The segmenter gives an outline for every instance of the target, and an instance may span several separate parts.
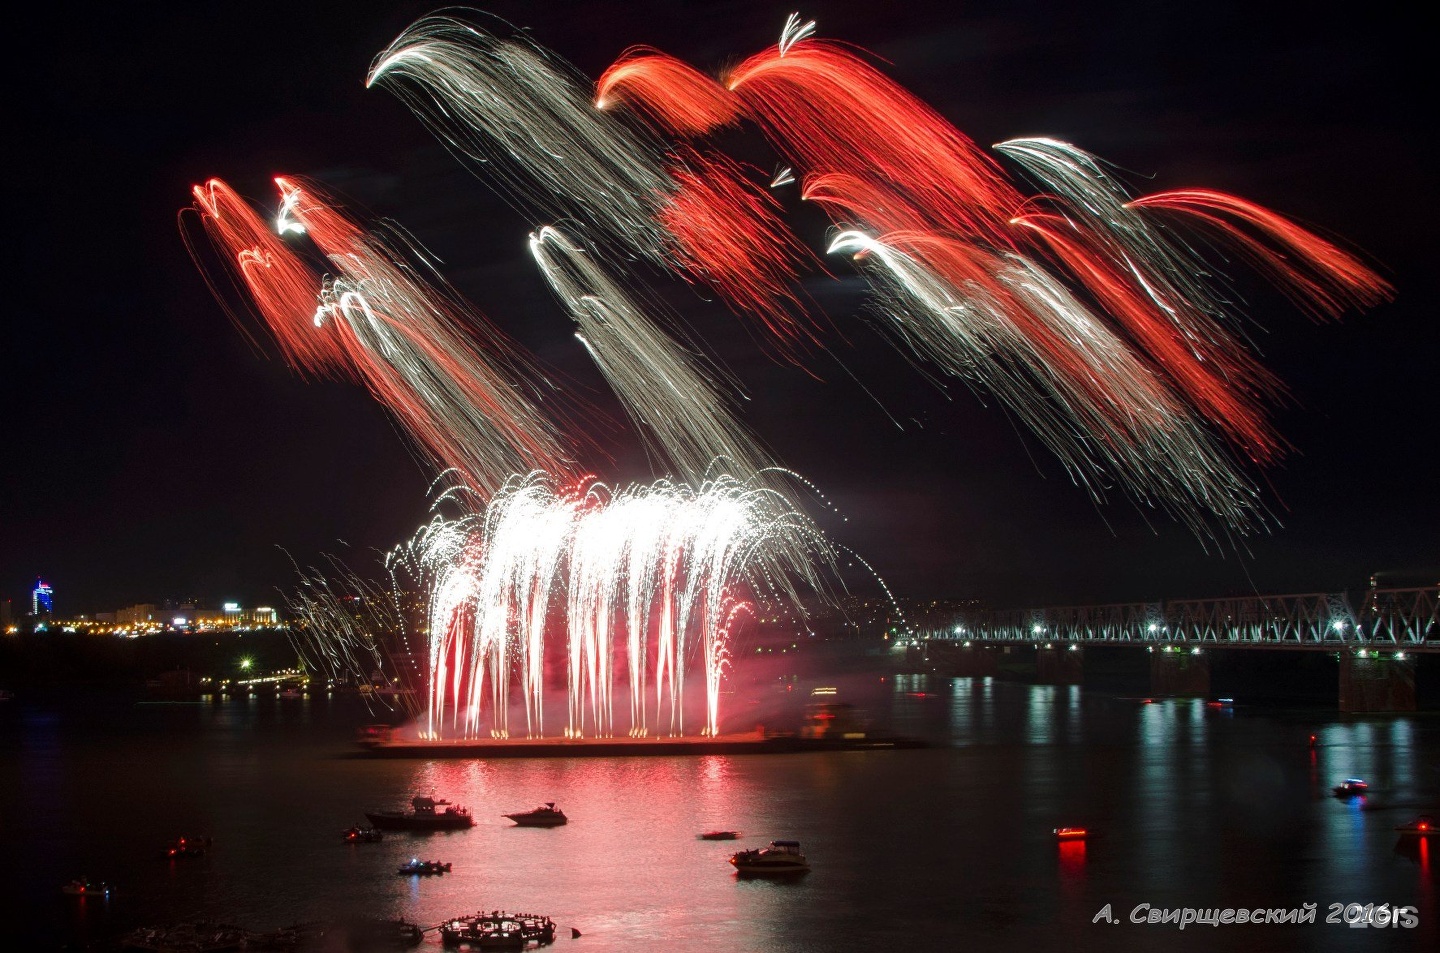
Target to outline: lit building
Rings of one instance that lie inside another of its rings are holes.
[[[36,618],[49,617],[53,615],[53,592],[52,587],[45,583],[41,579],[37,579],[37,583],[32,592],[32,613]]]
[[[117,610],[114,615],[116,624],[121,625],[144,625],[158,621],[157,608],[154,604],[137,604],[130,607]]]

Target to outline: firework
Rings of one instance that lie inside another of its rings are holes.
[[[493,493],[512,473],[540,469],[559,475],[572,469],[555,424],[535,403],[544,393],[539,372],[504,335],[451,291],[412,245],[363,228],[340,210],[314,184],[280,177],[282,208],[274,230],[218,179],[194,190],[203,223],[291,363],[304,372],[346,377],[362,384],[397,417],[408,436],[442,469],[455,468],[473,485]],[[278,237],[278,233],[305,233],[325,257],[332,271],[323,278]]]
[[[381,582],[367,581],[334,559],[327,570],[312,568],[298,572],[300,582],[287,598],[290,611],[299,623],[292,631],[292,641],[306,668],[324,674],[329,680],[373,687],[377,683],[392,690],[366,693],[366,701],[399,710],[414,719],[422,715],[424,673],[413,663],[420,648],[413,613],[407,603],[409,591],[402,580],[391,573]]]
[[[223,262],[226,275],[232,279],[269,328],[285,359],[299,372],[327,376],[343,373],[332,331],[317,332],[311,319],[321,276],[304,262],[266,222],[221,179],[213,179],[192,189],[194,205],[204,229]],[[216,298],[248,336],[248,328],[231,306],[232,295],[226,294],[194,246],[190,251]]]
[[[626,50],[601,76],[596,85],[596,107],[603,110],[623,104],[632,106],[662,131],[691,137],[739,122],[739,104],[733,93],[708,76],[679,60],[651,47],[635,46]]]
[[[897,233],[878,240],[852,230],[837,236],[830,251],[856,255],[875,281],[883,328],[920,357],[998,399],[1062,461],[1074,479],[1099,500],[1109,479],[1116,479],[1142,504],[1166,508],[1200,535],[1207,534],[1205,514],[1217,514],[1227,526],[1244,531],[1259,520],[1257,495],[1229,458],[1158,376],[1061,284],[1021,255],[987,253],[972,245],[929,234]]]
[[[1189,189],[1148,195],[1129,203],[1129,208],[1184,213],[1215,229],[1244,252],[1283,289],[1287,291],[1300,306],[1320,316],[1333,318],[1349,307],[1368,307],[1390,298],[1393,289],[1352,254],[1270,210],[1240,198],[1211,190]]]
[[[525,696],[526,730],[533,737],[544,734],[543,681],[547,621],[563,605],[568,694],[566,736],[609,736],[617,730],[613,708],[614,684],[622,671],[629,685],[631,734],[683,734],[686,675],[693,664],[703,669],[706,692],[706,734],[719,732],[719,684],[729,657],[728,641],[751,591],[775,591],[773,557],[802,541],[819,561],[833,560],[833,553],[815,526],[779,494],[754,484],[723,476],[692,488],[665,482],[610,490],[592,483],[561,489],[539,474],[509,482],[479,514],[434,519],[394,558],[420,568],[428,581],[431,683],[425,732],[472,738],[486,729],[497,738],[510,736],[508,686],[517,680]],[[484,702],[487,683],[491,688],[488,718]]]
[[[657,215],[671,237],[674,259],[686,270],[699,277],[737,310],[759,316],[770,339],[791,359],[802,346],[818,344],[816,329],[804,317],[807,311],[792,289],[800,267],[814,259],[779,217],[779,203],[749,179],[746,168],[719,153],[678,150],[671,174],[678,187]]]
[[[643,254],[663,264],[664,234],[653,215],[674,186],[665,174],[659,144],[593,106],[587,93],[589,83],[568,64],[522,35],[502,39],[471,23],[450,16],[430,16],[411,24],[373,63],[366,84],[390,87],[434,134],[520,212],[534,220],[579,219],[625,251]]]
[[[577,334],[651,448],[670,471],[698,486],[718,463],[723,471],[747,481],[774,466],[755,437],[733,414],[728,385],[715,369],[681,346],[646,313],[660,309],[654,300],[644,302],[610,275],[574,238],[548,225],[531,235],[530,248],[545,277],[578,327]]]
[[[860,170],[875,188],[885,191],[893,201],[871,205],[872,218],[862,224],[882,232],[906,226],[883,218],[890,203],[923,208],[936,227],[1005,247],[1013,241],[1005,224],[1023,203],[1020,194],[1006,181],[1000,168],[968,138],[935,111],[843,46],[810,38],[808,30],[788,26],[781,43],[744,61],[730,73],[725,84],[738,95],[746,110],[785,158],[808,176]]]
[[[365,229],[338,208],[314,183],[279,177],[285,210],[323,253],[334,271],[320,289],[312,323],[321,329],[331,326],[351,368],[440,467],[460,470],[470,484],[491,493],[514,473],[538,469],[560,476],[573,467],[556,425],[525,393],[542,396],[539,371],[506,336],[450,290],[411,245]]]

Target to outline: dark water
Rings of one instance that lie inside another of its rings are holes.
[[[205,917],[260,929],[363,912],[433,925],[448,916],[496,907],[550,914],[561,926],[556,950],[780,951],[1104,949],[1429,950],[1437,948],[1436,849],[1402,850],[1392,827],[1440,806],[1440,721],[1429,715],[1344,720],[1330,712],[1220,711],[1190,700],[1145,704],[1063,688],[901,675],[864,681],[881,693],[868,704],[898,730],[937,739],[944,747],[917,751],[760,756],[471,762],[367,760],[350,756],[350,736],[366,713],[342,702],[253,699],[203,705],[139,705],[132,699],[13,701],[0,708],[0,934],[4,950],[96,946],[134,927]],[[464,833],[390,836],[381,844],[345,846],[338,835],[368,808],[401,806],[414,792],[436,793],[471,807],[480,824]],[[736,844],[698,841],[697,832],[718,827],[743,830],[742,847],[781,837],[799,838],[815,869],[799,882],[741,881],[725,862]],[[1160,908],[1284,908],[1319,905],[1313,925],[1136,925],[1128,917],[1141,902]],[[1322,923],[1336,903],[1416,906],[1417,928],[1362,929]],[[516,829],[499,814],[555,799],[573,820],[554,830]],[[209,834],[217,845],[207,857],[172,863],[157,859],[164,843],[183,833]],[[83,873],[116,885],[108,903],[60,897],[58,885]],[[393,868],[411,856],[453,862],[453,874],[424,880],[398,877]],[[1329,787],[1348,775],[1371,781],[1367,803],[1329,798]],[[1088,843],[1057,846],[1050,830],[1071,824],[1091,828]],[[1107,903],[1119,924],[1091,922]]]

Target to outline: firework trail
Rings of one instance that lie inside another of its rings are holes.
[[[433,133],[523,215],[539,221],[574,218],[585,222],[624,252],[640,253],[663,265],[664,232],[654,218],[658,206],[672,190],[657,143],[590,104],[588,81],[562,60],[521,35],[503,39],[465,21],[450,16],[430,16],[413,23],[373,62],[366,84],[389,86]]]
[[[1017,215],[1014,223],[1033,232],[1206,417],[1257,463],[1272,463],[1285,448],[1266,419],[1265,405],[1283,393],[1280,383],[1256,361],[1231,329],[1241,324],[1221,292],[1205,279],[1215,274],[1199,254],[1165,228],[1149,221],[1146,210],[1186,212],[1196,216],[1234,242],[1307,309],[1330,317],[1346,306],[1368,307],[1389,296],[1389,286],[1353,256],[1274,213],[1235,197],[1203,190],[1164,193],[1134,200],[1096,157],[1067,143],[1044,138],[1014,140],[997,145],[996,150],[1016,161],[1045,188],[1058,213]],[[1225,221],[1226,215],[1240,218],[1271,241],[1267,244]]]
[[[793,290],[801,266],[814,260],[807,249],[798,241],[780,217],[780,203],[749,179],[746,168],[719,153],[677,149],[670,174],[678,186],[656,216],[671,237],[673,259],[691,274],[696,275],[740,313],[759,316],[770,340],[777,342],[781,352],[794,361],[801,348],[818,344],[817,328],[806,318],[806,309]]]
[[[740,105],[734,94],[713,79],[680,60],[650,47],[632,45],[601,76],[596,85],[595,106],[603,111],[622,104],[631,106],[661,131],[684,136],[695,136],[738,123],[740,116]]]
[[[887,195],[887,201],[870,206],[871,217],[859,223],[882,233],[907,227],[886,217],[891,206],[924,209],[933,227],[1004,248],[1014,243],[1007,224],[1024,201],[990,157],[927,105],[841,45],[809,38],[813,23],[797,29],[792,20],[781,43],[744,61],[727,76],[726,85],[738,95],[746,110],[786,160],[809,175],[862,171],[873,187]]]
[[[219,178],[193,187],[194,205],[204,229],[224,263],[227,274],[267,324],[287,362],[300,373],[333,376],[344,373],[333,329],[317,331],[312,320],[315,298],[322,279],[238,194]],[[248,338],[250,329],[231,306],[232,296],[225,293],[182,226],[182,236],[214,296]]]
[[[367,686],[380,679],[399,691],[384,694],[366,693],[366,702],[397,707],[413,719],[422,715],[420,684],[422,676],[411,663],[413,653],[409,638],[415,627],[405,604],[405,589],[393,575],[382,584],[366,581],[335,560],[329,570],[299,571],[299,586],[287,598],[288,607],[299,623],[292,631],[292,644],[308,669],[324,674],[329,679]]]
[[[524,694],[530,736],[543,735],[544,634],[552,611],[564,606],[568,687],[567,736],[614,733],[613,692],[622,650],[631,701],[630,734],[683,733],[686,673],[693,663],[703,668],[706,688],[706,734],[719,732],[718,688],[729,654],[726,641],[745,602],[740,590],[775,591],[765,554],[773,547],[788,548],[801,537],[818,559],[833,560],[833,553],[814,524],[779,495],[765,488],[723,476],[693,488],[662,482],[610,491],[599,485],[558,490],[541,474],[511,480],[480,514],[434,519],[405,547],[403,561],[423,567],[429,593],[432,682],[425,733],[472,737],[484,731],[484,685],[491,685],[490,733],[501,738],[509,735],[508,685],[517,678]],[[646,697],[653,691],[653,717]]]
[[[774,466],[755,437],[733,414],[726,386],[715,372],[671,338],[645,313],[656,305],[643,306],[568,235],[549,225],[532,234],[529,247],[543,274],[579,328],[577,334],[653,451],[667,467],[697,486],[711,473],[717,461],[731,474],[747,481]]]
[[[1160,193],[1142,197],[1128,204],[1131,209],[1172,211],[1187,214],[1222,233],[1304,309],[1321,317],[1336,318],[1344,309],[1370,307],[1390,298],[1394,289],[1353,255],[1274,212],[1240,198],[1208,190],[1191,189]]]
[[[918,355],[997,398],[1063,462],[1074,479],[1099,500],[1108,481],[1115,478],[1141,503],[1166,509],[1203,537],[1207,533],[1203,513],[1217,513],[1229,526],[1243,532],[1259,520],[1257,496],[1222,450],[1159,378],[1062,285],[1022,256],[981,253],[973,246],[923,233],[899,233],[877,240],[853,230],[837,236],[830,251],[858,256],[874,281],[887,330]]]
[[[426,266],[412,247],[365,230],[336,207],[313,183],[277,178],[283,200],[278,231],[307,233],[332,267],[323,279],[278,238],[275,232],[217,179],[195,190],[200,216],[221,254],[237,272],[284,353],[298,369],[324,376],[343,376],[362,384],[398,419],[413,441],[442,469],[456,468],[475,486],[492,493],[512,474],[539,468],[558,475],[570,472],[573,465],[561,445],[559,429],[524,392],[540,395],[539,373],[498,329],[477,315],[431,271],[428,283],[420,274]]]
[[[1211,328],[1209,338],[1187,337],[1171,318],[1177,313],[1164,307],[1150,291],[1156,286],[1141,279],[1134,268],[1125,272],[1095,250],[1093,242],[1062,215],[1036,214],[1017,216],[1014,224],[1032,231],[1126,333],[1206,420],[1214,424],[1255,463],[1270,463],[1279,453],[1281,442],[1266,418],[1260,397],[1276,395],[1280,386],[1218,327]]]
[[[428,282],[421,279],[413,250],[364,229],[335,206],[314,183],[279,178],[284,205],[328,260],[335,273],[322,288],[314,323],[339,325],[339,336],[358,375],[441,467],[458,469],[471,484],[490,494],[514,473],[540,469],[558,476],[573,471],[569,450],[562,449],[559,429],[524,393],[521,386],[538,396],[540,373],[501,331],[465,304],[433,271]]]

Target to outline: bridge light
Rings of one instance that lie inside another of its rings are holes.
[[[1039,624],[1035,624],[1032,628],[1032,634],[1038,635],[1044,632],[1044,626]]]
[[[1395,653],[1394,658],[1397,660],[1403,660],[1405,657],[1405,653],[1402,651]]]
[[[1192,649],[1191,654],[1193,655],[1197,655],[1201,654],[1201,650],[1198,646]]]
[[[1072,643],[1068,648],[1069,651],[1078,651],[1078,646]]]
[[[1365,649],[1360,649],[1357,655],[1361,658],[1365,658],[1368,654]]]
[[[1151,622],[1147,627],[1147,632],[1154,633],[1158,631],[1160,627],[1157,623]]]
[[[1331,626],[1334,630],[1342,632],[1346,629],[1346,621],[1341,619],[1332,620]]]
[[[964,634],[965,630],[963,626],[956,625],[954,629],[954,634],[958,636]]]
[[[964,647],[970,647],[971,645],[971,641],[967,639],[964,643]]]

